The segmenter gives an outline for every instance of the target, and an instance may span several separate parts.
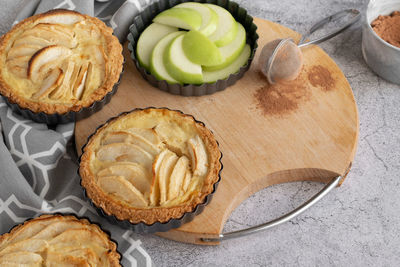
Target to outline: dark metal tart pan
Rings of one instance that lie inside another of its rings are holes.
[[[204,202],[199,204],[195,207],[193,211],[184,213],[181,218],[172,218],[168,221],[163,223],[159,222],[156,222],[152,224],[147,224],[143,222],[138,223],[134,224],[126,220],[119,220],[116,216],[107,214],[103,209],[95,205],[92,201],[88,196],[85,187],[82,186],[82,177],[80,181],[82,189],[83,187],[85,197],[89,200],[90,204],[96,209],[99,214],[107,219],[111,223],[119,226],[126,229],[129,229],[137,233],[146,233],[165,232],[174,228],[178,228],[182,225],[191,221],[199,214],[204,210],[205,206],[210,203],[221,179],[221,172],[223,168],[222,159],[222,153],[220,150],[220,156],[219,160],[221,167],[218,173],[218,178],[217,182],[213,186],[213,191],[205,197]],[[82,155],[87,144],[93,135],[102,127],[106,124],[115,119],[121,116],[132,112],[137,110],[141,110],[150,109],[156,107],[148,107],[146,108],[136,108],[130,111],[120,113],[120,114],[107,120],[105,123],[97,127],[95,131],[89,136],[86,143],[82,148],[82,153],[78,161],[80,165]],[[192,117],[196,123],[201,123],[204,127],[204,123],[195,119],[192,115],[186,114],[179,110],[174,110],[167,108],[160,108],[179,112],[183,114],[188,115]],[[78,168],[78,176],[80,174]],[[218,140],[217,145],[219,146]]]
[[[128,47],[131,57],[134,62],[137,69],[143,77],[146,80],[153,86],[159,89],[176,95],[189,96],[199,96],[211,94],[222,90],[234,84],[240,79],[250,67],[258,46],[257,41],[259,37],[256,31],[257,27],[254,23],[252,18],[243,7],[240,7],[237,3],[227,0],[219,0],[195,1],[202,3],[208,3],[218,5],[229,11],[237,21],[243,25],[246,31],[246,42],[251,46],[251,54],[246,64],[240,68],[238,72],[232,74],[225,79],[217,81],[213,83],[205,83],[197,85],[191,84],[186,84],[182,85],[178,84],[170,84],[163,80],[157,80],[155,76],[142,67],[136,58],[136,47],[138,39],[145,28],[151,24],[154,17],[161,12],[174,6],[187,1],[179,0],[162,0],[154,3],[143,10],[139,15],[134,18],[134,22],[129,29],[128,40],[129,42]]]

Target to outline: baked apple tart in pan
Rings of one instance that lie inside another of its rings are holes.
[[[119,80],[123,64],[122,47],[117,38],[112,35],[112,29],[108,27],[99,19],[68,10],[54,10],[30,17],[17,24],[6,34],[0,39],[0,93],[6,98],[7,102],[18,106],[20,110],[30,110],[30,118],[37,121],[51,123],[67,122],[75,118],[72,114],[80,112],[84,109],[99,109],[107,95],[114,91]],[[86,111],[86,115],[91,112]]]
[[[110,218],[113,222],[129,228],[139,232],[146,232],[165,231],[178,226],[193,219],[194,215],[202,211],[203,207],[210,199],[220,179],[220,173],[222,166],[220,161],[221,155],[217,142],[209,129],[192,117],[181,112],[167,109],[148,108],[146,109],[136,109],[112,119],[102,126],[92,135],[84,148],[80,161],[80,168],[81,184],[94,205],[101,210],[102,214]]]
[[[102,231],[98,225],[90,223],[87,219],[79,219],[74,216],[52,215],[43,215],[33,219],[29,220],[15,227],[9,232],[0,236],[0,266],[92,266],[107,267],[120,266],[120,254],[116,251],[117,247],[115,243],[111,241],[109,235]]]

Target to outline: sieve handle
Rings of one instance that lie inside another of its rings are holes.
[[[266,230],[275,226],[279,225],[292,219],[300,214],[315,204],[339,184],[339,182],[342,178],[342,176],[338,176],[333,178],[329,183],[316,194],[311,198],[303,204],[292,211],[278,218],[265,223],[252,227],[236,231],[226,233],[222,233],[216,238],[201,238],[201,241],[206,242],[217,242],[228,239],[240,237],[259,232],[260,231]]]
[[[334,14],[330,16],[325,18],[318,22],[312,27],[308,33],[304,34],[298,44],[298,47],[304,47],[308,45],[314,44],[318,44],[327,40],[333,37],[342,32],[358,21],[361,17],[360,11],[356,9],[348,9],[341,11]],[[338,20],[349,14],[353,15],[349,21],[348,21],[340,28],[320,38],[306,42],[305,42],[312,33],[321,28],[326,24],[333,21]]]

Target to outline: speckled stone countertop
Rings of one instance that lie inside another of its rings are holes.
[[[375,75],[364,62],[361,51],[361,25],[359,24],[342,34],[320,45],[335,61],[343,71],[352,86],[358,107],[360,123],[360,131],[358,147],[353,166],[344,184],[332,192],[309,210],[290,222],[266,231],[243,238],[224,241],[218,246],[197,246],[170,241],[153,235],[135,235],[152,258],[156,266],[332,266],[398,266],[400,262],[400,146],[400,86],[389,83]],[[320,190],[322,183],[299,182],[273,186],[260,191],[241,204],[231,215],[223,231],[231,231],[258,224],[277,217],[294,208]],[[318,20],[337,11],[347,8],[356,8],[364,12],[368,2],[364,0],[241,0],[237,2],[247,9],[251,15],[276,22],[300,32],[305,32]],[[13,17],[17,0],[2,1],[0,13],[3,22],[6,17]],[[1,23],[0,30],[2,34],[8,29],[9,25]]]

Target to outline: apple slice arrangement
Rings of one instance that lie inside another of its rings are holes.
[[[242,66],[246,64],[251,54],[250,45],[246,44],[246,30],[227,10],[222,7],[212,4],[203,4],[195,2],[185,2],[164,11],[156,16],[153,21],[141,34],[137,43],[136,54],[139,64],[159,80],[164,80],[171,84],[195,84],[212,83],[226,78],[230,75],[237,72]]]

